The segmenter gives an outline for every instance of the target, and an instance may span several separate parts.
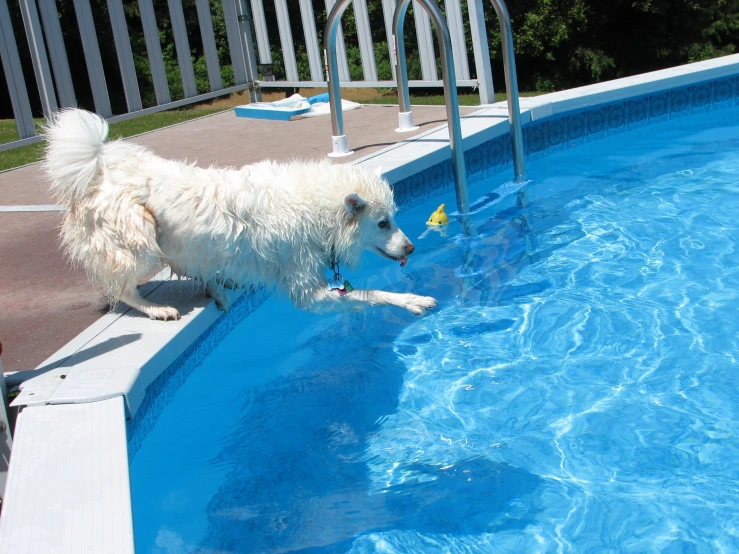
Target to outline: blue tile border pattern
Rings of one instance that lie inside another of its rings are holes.
[[[187,378],[215,348],[223,338],[244,319],[253,313],[270,295],[265,287],[255,287],[248,290],[234,302],[228,314],[222,315],[196,340],[178,356],[176,360],[147,387],[145,398],[135,415],[127,424],[129,460],[132,460],[146,437],[155,424],[158,416],[169,403]]]
[[[675,89],[660,93],[597,106],[589,109],[560,114],[523,126],[526,159],[541,158],[549,153],[654,122],[720,107],[739,105],[739,75]],[[144,400],[137,413],[128,423],[128,440],[129,460],[133,458],[161,412],[168,404],[189,375],[229,332],[259,307],[270,295],[266,289],[259,287],[248,291],[234,303],[230,312],[216,321],[193,343],[147,388]],[[451,160],[447,159],[393,185],[397,206],[408,207],[421,204],[437,192],[452,187],[454,179]],[[464,152],[469,181],[486,178],[512,165],[512,151],[510,137],[508,133]]]
[[[632,129],[649,123],[732,105],[739,106],[739,75],[674,89],[660,93],[619,101],[582,110],[563,113],[525,125],[523,131],[526,159],[535,159],[556,151]],[[422,204],[436,192],[453,186],[453,176],[451,160],[445,160],[393,185],[397,204],[403,208]],[[469,180],[486,178],[512,165],[512,151],[508,133],[464,152]],[[439,183],[439,175],[443,175],[445,179],[442,187]]]

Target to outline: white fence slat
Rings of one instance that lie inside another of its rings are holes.
[[[422,74],[423,80],[438,80],[435,52],[431,31],[430,19],[424,10],[418,2],[413,1],[414,15],[414,21],[417,35]]]
[[[197,95],[197,89],[192,62],[192,56],[188,40],[183,8],[181,0],[168,0],[168,4],[178,61],[183,87],[185,97],[192,97]]]
[[[239,85],[247,82],[246,68],[244,54],[240,39],[235,0],[222,0],[224,19],[229,50],[234,76],[235,84]]]
[[[48,119],[58,108],[52,76],[36,5],[35,0],[21,0],[19,2],[37,85],[44,114]]]
[[[336,38],[337,62],[339,73],[339,78],[341,82],[349,81],[351,80],[343,33],[343,29],[341,23],[339,23]],[[329,14],[334,4],[334,0],[325,0],[326,9],[326,13]],[[326,81],[329,76],[325,76]]]
[[[239,22],[239,39],[242,49],[244,57],[247,83],[241,86],[248,86],[250,101],[255,102],[261,101],[262,97],[259,88],[253,86],[257,79],[258,75],[257,71],[256,55],[254,51],[254,39],[251,22],[253,19],[248,7],[246,0],[236,0],[237,21]]]
[[[492,73],[483,8],[483,0],[467,0],[473,49],[476,75],[478,83],[481,104],[490,104],[495,102],[495,97],[493,85]]]
[[[146,45],[148,58],[157,102],[158,105],[166,104],[171,101],[166,73],[164,65],[160,42],[152,0],[138,0]]]
[[[259,59],[259,64],[271,64],[272,60],[265,16],[263,7],[262,0],[251,0],[252,15],[257,44]]]
[[[299,0],[300,4],[301,16],[310,70],[311,80],[316,81],[324,80],[321,56],[321,49],[318,42],[314,12],[312,4],[312,0]]]
[[[75,107],[77,104],[68,61],[55,0],[37,0],[47,45],[47,49],[50,59],[53,72],[57,95],[59,104],[63,107]]]
[[[131,47],[130,39],[124,13],[122,0],[107,0],[107,3],[113,31],[114,39],[128,110],[129,112],[141,110],[142,104]]]
[[[283,65],[285,69],[287,80],[299,80],[293,40],[292,36],[289,16],[285,0],[275,0],[275,7],[282,50]]]
[[[466,80],[470,78],[469,68],[467,58],[467,50],[461,6],[459,0],[445,0],[445,5],[446,17],[453,49],[453,59],[455,68],[456,78]]]
[[[353,0],[353,4],[359,45],[363,69],[364,80],[371,81],[377,80],[377,73],[372,36],[370,27],[368,10],[366,0]]]
[[[11,22],[10,14],[6,0],[0,0],[0,59],[2,63],[17,127],[20,138],[24,139],[35,136],[35,131],[33,117],[22,71],[19,55]]]
[[[112,117],[112,113],[99,47],[89,0],[74,0],[75,11],[78,23],[88,75],[91,85],[95,109],[98,114],[106,118]]]
[[[392,75],[394,81],[396,78],[396,71],[395,64],[393,63],[395,47],[394,49],[395,40],[394,42],[393,20],[396,4],[396,0],[382,0],[383,13],[386,33],[388,50]]]
[[[206,64],[209,80],[210,91],[219,90],[223,88],[217,49],[212,22],[212,17],[208,0],[196,0],[196,5]]]

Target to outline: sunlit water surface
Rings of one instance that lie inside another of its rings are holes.
[[[131,463],[137,553],[418,552],[739,552],[739,405],[737,343],[739,328],[739,115],[734,108],[651,125],[529,162],[529,183],[518,191],[504,184],[510,170],[472,186],[472,200],[497,189],[500,197],[472,217],[477,236],[465,239],[454,222],[445,235],[432,231],[421,238],[429,214],[443,201],[453,208],[453,192],[400,214],[398,220],[419,247],[405,269],[368,255],[362,268],[347,275],[355,285],[435,295],[440,307],[423,319],[392,309],[375,309],[362,314],[317,316],[296,311],[284,300],[272,298],[227,337],[181,387]]]

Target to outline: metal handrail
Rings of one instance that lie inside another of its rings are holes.
[[[439,7],[431,0],[418,0],[418,4],[425,10],[432,22],[439,38],[442,74],[445,90],[446,111],[450,134],[450,145],[455,182],[455,188],[459,214],[468,213],[467,182],[456,88],[456,77],[453,61],[453,55],[448,27]],[[513,155],[515,181],[520,182],[525,179],[524,149],[520,117],[520,106],[511,23],[507,8],[503,0],[490,0],[498,16],[502,38],[502,47]],[[338,0],[328,16],[324,36],[329,98],[331,112],[333,149],[329,156],[335,157],[353,154],[348,147],[348,141],[343,129],[343,119],[336,47],[337,32],[341,16],[352,0]],[[395,55],[396,77],[398,85],[399,113],[399,131],[415,130],[410,105],[407,69],[403,33],[403,26],[406,12],[411,0],[399,0],[393,18],[393,30],[395,41]]]
[[[403,31],[405,17],[410,1],[402,1],[397,5],[393,17],[392,25],[394,42],[395,42],[393,51],[394,59],[390,61],[396,67],[396,75],[399,105],[399,127],[395,130],[398,132],[404,132],[419,129],[414,124],[410,104],[407,69],[407,64],[405,50]],[[445,81],[445,91],[447,89]]]
[[[513,151],[514,173],[516,182],[525,181],[524,149],[520,119],[519,93],[518,88],[512,30],[510,18],[507,8],[503,0],[491,0],[499,20],[500,27],[507,97]]]
[[[511,24],[507,8],[503,0],[491,0],[498,17],[501,31],[504,67],[513,155],[515,181],[520,182],[525,180],[524,148],[520,118],[520,107]],[[399,113],[399,132],[415,130],[409,99],[409,91],[403,34],[402,29],[405,16],[410,0],[402,0],[397,6],[394,16],[393,25],[393,30],[395,38],[395,53],[396,77],[398,85]],[[433,5],[422,1],[418,1],[428,13],[427,5]],[[445,90],[449,89],[448,85],[445,80]],[[442,71],[444,66],[442,61]]]
[[[324,47],[325,51],[329,98],[332,127],[332,142],[333,148],[330,157],[340,157],[353,154],[348,147],[348,140],[343,130],[343,119],[336,46],[337,33],[341,16],[352,0],[337,0],[328,16],[324,32]]]
[[[466,214],[468,210],[468,199],[467,182],[456,84],[456,80],[451,39],[446,21],[438,5],[433,0],[418,0],[418,4],[425,10],[433,24],[440,43],[440,53],[442,73],[442,79],[444,83],[446,110],[449,129],[451,155],[455,182],[455,189],[459,214]],[[395,57],[399,104],[399,131],[414,129],[409,99],[407,70],[403,34],[403,25],[406,12],[411,0],[399,0],[393,18],[393,30],[395,38]]]

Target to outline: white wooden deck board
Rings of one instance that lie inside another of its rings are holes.
[[[0,554],[132,554],[134,549],[126,435],[123,398],[119,396],[105,401],[74,405],[50,405],[23,409],[18,418],[2,515],[0,519]]]

